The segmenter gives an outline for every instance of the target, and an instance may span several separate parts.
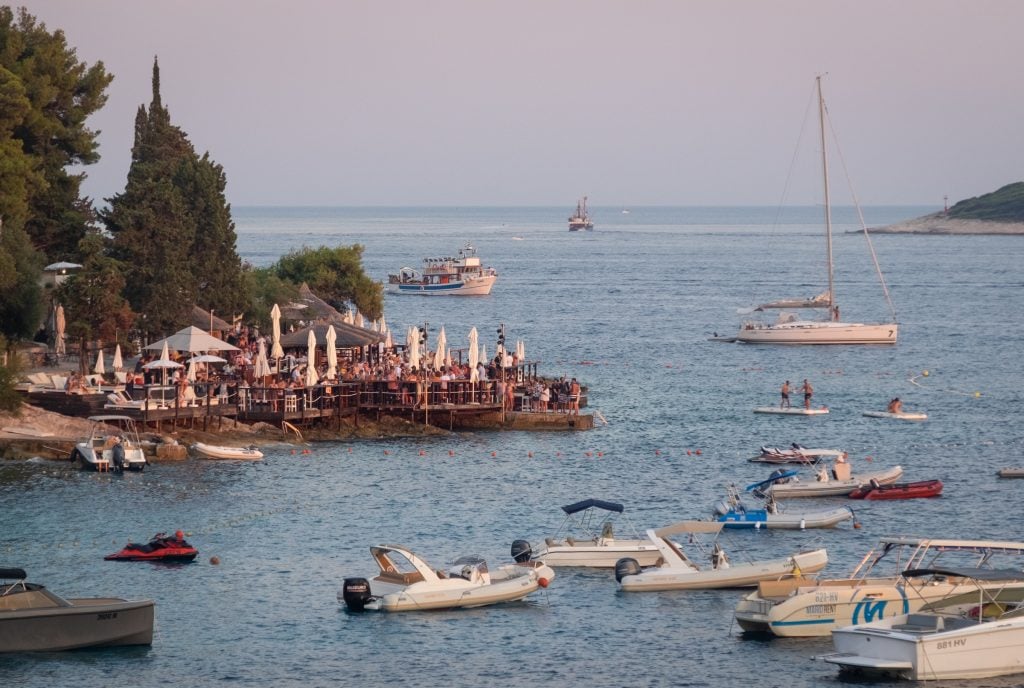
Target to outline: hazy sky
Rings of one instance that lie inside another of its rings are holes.
[[[135,111],[150,101],[152,57],[159,56],[163,101],[200,153],[206,151],[226,169],[229,202],[242,205],[572,205],[586,192],[594,205],[774,205],[780,202],[816,74],[826,73],[825,96],[849,172],[862,204],[940,204],[947,193],[953,202],[1024,178],[1024,2],[1017,0],[752,1],[460,0],[223,0],[143,2],[135,0],[30,0],[24,6],[50,29],[63,29],[81,61],[102,61],[114,76],[107,105],[88,122],[100,135],[102,162],[89,167],[85,191],[98,200],[124,190]],[[814,203],[819,182],[809,173],[807,182],[795,178],[787,202]]]

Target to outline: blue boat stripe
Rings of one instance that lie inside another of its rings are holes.
[[[797,621],[781,621],[769,622],[769,627],[780,626],[794,626],[801,625],[824,624],[834,624],[836,619],[832,619],[811,620]]]

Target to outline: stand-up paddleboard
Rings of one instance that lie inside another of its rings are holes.
[[[998,476],[1001,478],[1024,478],[1024,468],[1014,467],[1009,467],[998,470]]]
[[[901,412],[897,413],[877,411],[865,411],[862,415],[867,417],[880,418],[909,421],[922,421],[927,419],[927,414],[918,412]]]
[[[792,415],[820,415],[829,413],[829,409],[824,407],[820,408],[812,408],[808,409],[800,407],[785,408],[773,407],[758,407],[753,409],[753,413]]]

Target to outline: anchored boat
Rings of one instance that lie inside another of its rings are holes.
[[[592,221],[590,220],[586,205],[589,197],[585,196],[578,203],[575,212],[568,220],[568,224],[569,231],[592,230],[594,226]]]
[[[648,537],[642,537],[623,514],[624,508],[623,504],[596,499],[589,499],[561,507],[566,516],[554,536],[546,538],[545,543],[536,553],[535,558],[551,567],[591,567],[614,568],[618,560],[624,557],[632,557],[644,566],[654,564],[661,556],[659,546]],[[615,535],[614,523],[617,516],[626,522],[631,532],[626,538],[620,538]]]
[[[259,460],[263,458],[263,453],[254,447],[231,447],[211,445],[199,442],[195,442],[193,445],[194,450],[204,458],[213,459],[242,460]]]
[[[736,487],[729,486],[726,499],[719,501],[714,510],[714,519],[723,523],[725,528],[736,528],[759,529],[763,528],[784,529],[831,528],[844,521],[853,519],[854,515],[851,509],[845,506],[830,509],[797,511],[788,509],[783,511],[769,494],[761,508],[749,508],[743,502]]]
[[[143,452],[134,419],[123,415],[101,415],[88,417],[93,423],[89,438],[77,443],[69,456],[71,462],[79,463],[82,468],[96,470],[113,468],[115,470],[144,470],[148,463]],[[110,425],[120,428],[116,431],[111,431]]]
[[[388,275],[388,289],[391,293],[425,295],[485,295],[489,294],[497,278],[497,273],[492,267],[483,267],[474,247],[469,242],[453,257],[424,258],[422,271],[418,271],[410,267],[402,267],[398,274]]]

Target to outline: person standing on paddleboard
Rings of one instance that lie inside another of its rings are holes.
[[[791,408],[789,396],[790,388],[790,383],[787,379],[781,387],[781,397],[780,408]]]
[[[807,379],[804,379],[803,384],[801,388],[804,396],[804,409],[810,409],[810,402],[813,395],[813,389],[811,385]]]

